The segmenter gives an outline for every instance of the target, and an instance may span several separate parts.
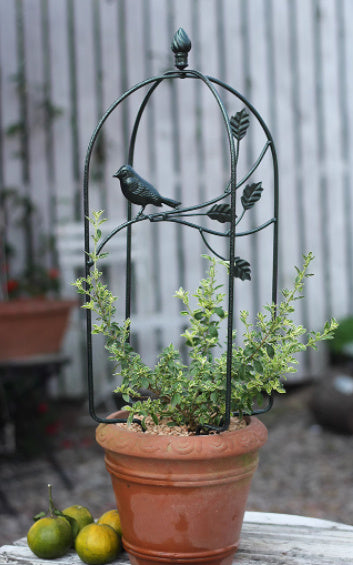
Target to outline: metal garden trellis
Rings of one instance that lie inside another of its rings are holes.
[[[235,237],[247,236],[272,226],[273,230],[272,263],[272,302],[277,303],[279,183],[277,154],[271,133],[260,114],[244,96],[221,80],[205,75],[196,70],[188,69],[188,54],[191,48],[191,42],[184,30],[180,27],[173,37],[171,48],[175,56],[175,69],[147,79],[133,86],[111,104],[97,125],[92,135],[88,148],[85,161],[83,191],[84,204],[85,254],[86,278],[89,274],[92,264],[89,258],[90,248],[89,216],[90,218],[89,195],[90,163],[93,150],[99,134],[106,121],[124,100],[143,88],[148,87],[147,93],[144,97],[136,116],[130,139],[127,168],[131,180],[132,175],[139,184],[138,196],[128,195],[127,220],[118,226],[101,241],[96,253],[100,254],[109,240],[123,230],[127,230],[126,263],[126,293],[125,316],[129,319],[131,310],[131,266],[132,228],[136,223],[148,220],[152,222],[173,222],[199,231],[201,237],[208,250],[221,259],[229,261],[228,294],[227,357],[226,394],[225,403],[226,408],[222,427],[214,428],[218,432],[226,430],[229,426],[231,414],[232,346],[234,307],[234,278],[251,279],[249,263],[235,255]],[[155,191],[154,198],[159,194],[149,183],[137,175],[133,168],[135,144],[142,115],[152,95],[161,83],[177,79],[192,79],[202,81],[212,94],[221,113],[229,144],[230,158],[230,179],[224,191],[211,200],[191,206],[183,207],[175,202],[172,210],[144,214],[145,205],[152,203],[151,192]],[[273,172],[273,215],[264,223],[250,230],[238,232],[236,228],[246,212],[260,200],[262,189],[261,182],[246,184],[241,197],[242,212],[237,219],[236,212],[237,190],[246,183],[258,168],[269,149],[271,153]],[[240,142],[246,134],[250,123],[250,116],[254,117],[260,125],[266,140],[260,154],[244,177],[237,181],[237,170]],[[101,418],[96,414],[94,399],[94,380],[92,364],[92,326],[91,311],[87,308],[87,342],[89,411],[93,419],[101,423],[127,422],[120,418]],[[228,92],[245,106],[230,118],[216,86]],[[207,234],[227,238],[229,244],[227,257],[222,256],[207,242]],[[212,229],[194,222],[189,218],[205,216],[225,226],[223,231]],[[273,401],[272,397],[268,397],[266,407],[253,410],[253,414],[263,413],[271,408]],[[136,216],[132,216],[132,201],[143,206]]]

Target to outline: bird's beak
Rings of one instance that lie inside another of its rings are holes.
[[[112,175],[114,176],[112,177],[118,178],[119,177],[120,169]]]

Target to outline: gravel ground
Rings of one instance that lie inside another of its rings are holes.
[[[312,417],[308,408],[308,399],[312,393],[311,386],[306,386],[292,391],[276,400],[273,410],[262,418],[269,430],[269,440],[261,450],[259,467],[254,477],[247,510],[297,514],[327,519],[353,525],[353,469],[352,465],[353,435],[337,435],[320,427]],[[61,508],[74,504],[82,504],[88,507],[95,517],[114,506],[114,499],[109,477],[104,466],[103,455],[99,446],[95,444],[94,435],[95,426],[86,415],[84,406],[78,410],[71,405],[60,406],[61,428],[52,441],[56,451],[56,462],[44,457],[27,460],[18,456],[1,456],[0,481],[0,545],[11,542],[25,535],[32,522],[32,516],[47,507],[47,484],[52,483],[54,487],[54,499]],[[66,479],[58,471],[57,463],[65,473]],[[72,428],[75,423],[79,430],[73,434]],[[66,483],[68,478],[72,487]]]

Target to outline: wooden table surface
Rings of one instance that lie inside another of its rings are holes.
[[[233,561],[234,565],[353,565],[353,526],[322,520],[282,514],[275,514],[255,512],[247,512],[244,519],[240,547]],[[28,548],[25,537],[11,545],[5,545],[0,548],[0,565],[6,564],[31,565],[47,565],[51,562],[61,565],[79,565],[83,563],[73,551],[61,558],[49,561],[37,558]],[[122,554],[114,561],[114,565],[129,565],[129,560],[126,554]]]

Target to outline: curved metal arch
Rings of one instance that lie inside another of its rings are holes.
[[[274,217],[263,225],[260,230],[274,222],[272,289],[272,301],[276,302],[277,292],[278,246],[278,163],[276,151],[270,131],[259,113],[243,95],[222,81],[205,75],[196,70],[178,71],[173,70],[145,80],[132,87],[112,103],[98,123],[91,137],[86,155],[84,171],[84,198],[85,228],[86,276],[90,275],[90,262],[88,256],[90,247],[89,242],[89,171],[92,152],[100,131],[108,118],[119,105],[130,96],[142,88],[151,85],[141,104],[136,117],[130,139],[128,158],[128,164],[133,164],[135,145],[140,122],[144,111],[152,95],[159,85],[166,80],[172,80],[178,78],[191,78],[201,80],[209,89],[213,95],[221,112],[228,138],[231,160],[230,164],[231,172],[230,186],[231,212],[231,224],[229,232],[229,263],[228,300],[227,357],[226,392],[226,412],[223,427],[213,428],[220,432],[229,428],[231,409],[231,384],[234,284],[234,270],[236,223],[236,191],[237,187],[236,174],[238,155],[238,150],[236,151],[229,117],[219,93],[213,85],[215,84],[229,91],[245,104],[260,124],[268,140],[260,156],[251,169],[249,174],[241,182],[239,186],[247,180],[261,162],[268,148],[271,148],[274,174]],[[111,423],[126,421],[125,419],[109,419],[97,417],[94,406],[94,390],[92,360],[91,312],[87,309],[87,337],[89,408],[91,417],[98,422]],[[131,263],[131,204],[129,204],[128,215],[128,221],[110,234],[103,243],[100,248],[114,235],[127,226],[127,274]],[[272,398],[265,409],[253,411],[257,414],[268,411],[272,405]],[[126,317],[130,317],[130,295],[127,300]],[[131,287],[127,278],[127,288]]]
[[[236,171],[237,157],[228,114],[222,101],[217,91],[207,77],[198,71],[188,71],[188,75],[195,77],[204,82],[212,93],[220,109],[227,133],[230,151],[231,167],[230,193],[231,199],[231,225],[229,235],[229,265],[228,300],[227,359],[226,414],[224,426],[218,430],[223,431],[229,427],[231,398],[231,370],[232,360],[231,356],[232,348],[234,288],[235,227],[236,207]],[[185,72],[181,71],[177,72],[172,71],[142,82],[131,88],[110,106],[99,122],[91,138],[86,155],[84,178],[85,235],[86,269],[86,276],[89,276],[90,262],[88,257],[89,251],[89,205],[88,194],[90,161],[95,142],[106,120],[119,105],[133,93],[147,85],[153,83],[141,104],[135,122],[129,148],[129,164],[133,164],[134,148],[138,129],[143,112],[150,98],[157,87],[166,79],[185,78]],[[94,408],[92,360],[92,345],[91,332],[92,326],[90,310],[87,310],[87,332],[89,332],[88,360],[89,398],[90,414],[96,421],[114,423],[115,420],[98,418]],[[127,271],[129,271],[128,267],[131,262],[131,218],[128,218],[127,259]],[[129,318],[130,313],[127,308],[126,314]],[[130,303],[129,296],[126,304]]]
[[[261,230],[273,223],[274,224],[273,245],[272,290],[272,302],[277,302],[278,284],[278,232],[279,228],[278,224],[279,208],[279,180],[278,159],[273,137],[267,125],[261,115],[245,96],[238,91],[219,79],[206,75],[194,70],[189,69],[180,72],[170,71],[166,72],[161,79],[152,86],[142,102],[137,115],[130,140],[129,151],[129,164],[133,164],[134,151],[138,129],[143,113],[153,92],[159,85],[163,81],[167,78],[189,78],[202,79],[221,103],[224,110],[225,108],[218,93],[211,86],[213,83],[228,91],[241,101],[250,111],[253,114],[260,125],[267,139],[267,141],[258,158],[243,179],[236,185],[236,189],[246,182],[261,163],[269,147],[272,155],[274,177],[273,181],[274,191],[274,203],[273,218],[254,230],[238,234],[238,236],[246,236]],[[130,243],[130,254],[131,252],[131,225],[128,229],[128,236]],[[229,120],[227,112],[225,112],[229,125]]]

